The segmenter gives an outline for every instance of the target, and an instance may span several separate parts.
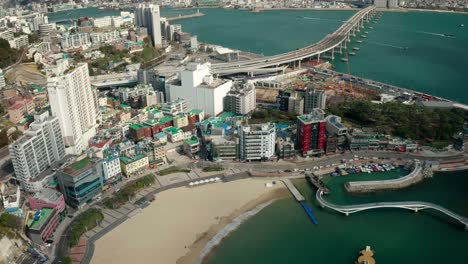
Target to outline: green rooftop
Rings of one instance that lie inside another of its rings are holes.
[[[140,124],[134,124],[129,127],[129,128],[134,130],[138,130],[144,128],[144,126]]]
[[[150,126],[153,126],[157,124],[158,122],[154,119],[149,119],[145,121],[145,125],[146,124]]]
[[[146,157],[147,156],[143,155],[139,154],[140,155],[137,155],[133,157],[122,156],[120,157],[120,161],[126,165],[139,160]]]
[[[93,165],[90,159],[88,158],[84,158],[84,159],[77,161],[74,163],[64,168],[63,172],[73,177],[78,175],[82,172],[92,167]]]
[[[195,145],[198,145],[199,143],[198,138],[196,136],[192,136],[192,137],[184,141],[189,145],[191,146]]]
[[[168,127],[164,129],[163,128],[164,132],[167,132],[171,134],[172,135],[176,134],[180,132],[180,129],[175,127],[174,127],[170,126],[172,127]]]
[[[168,122],[173,121],[173,118],[171,117],[165,117],[167,116],[164,117],[159,120],[159,124],[164,124]]]
[[[54,211],[54,209],[47,208],[43,208],[42,210],[41,208],[41,215],[37,221],[34,221],[34,219],[30,219],[28,223],[29,229],[34,230],[41,230],[43,226],[52,215]]]
[[[78,161],[71,165],[71,168],[74,170],[79,170],[85,167],[90,161],[90,159],[88,158],[84,158],[86,159],[83,159],[79,161]]]
[[[118,106],[121,108],[132,108],[128,105],[123,103]]]
[[[156,109],[153,109],[149,112],[153,114],[157,114],[161,113],[161,111]]]
[[[194,115],[198,115],[202,113],[204,111],[199,109],[198,109],[194,109],[190,111],[189,114]]]

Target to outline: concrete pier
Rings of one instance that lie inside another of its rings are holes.
[[[289,179],[284,179],[283,181],[286,186],[291,193],[298,202],[305,201],[305,199],[302,195],[292,183]]]

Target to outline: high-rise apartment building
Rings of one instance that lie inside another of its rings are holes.
[[[325,91],[321,90],[318,90],[312,87],[309,87],[305,93],[304,98],[304,113],[308,113],[312,112],[315,108],[325,109],[326,105],[326,96]]]
[[[161,26],[161,21],[160,14],[159,5],[149,4],[139,4],[135,11],[135,22],[136,26],[142,27],[146,27],[151,38],[152,42],[155,47],[162,45]]]
[[[326,122],[324,119],[324,111],[320,109],[316,109],[308,114],[303,115],[297,117],[297,141],[298,149],[302,155],[316,155],[324,153],[326,145]]]
[[[239,143],[239,155],[241,160],[267,160],[274,156],[275,152],[276,133],[274,124],[265,123],[267,124],[262,124],[246,126],[241,126],[238,131]]]
[[[58,75],[47,78],[47,86],[50,104],[53,115],[59,118],[61,129],[65,144],[67,148],[67,153],[77,155],[87,148],[89,139],[95,135],[95,130],[96,120],[98,113],[97,100],[95,92],[91,89],[88,67],[87,63],[81,63],[76,65],[65,67],[61,67],[62,71],[58,72]],[[60,63],[66,63],[65,60]]]
[[[58,118],[49,116],[49,112],[44,112],[34,116],[35,120],[30,126],[29,130],[26,131],[24,136],[19,139],[9,146],[9,150],[15,172],[16,177],[23,189],[28,192],[33,192],[38,191],[42,187],[34,184],[35,178],[49,167],[53,163],[62,159],[65,155],[65,149]]]
[[[252,84],[246,85],[239,88],[235,88],[230,90],[226,96],[224,100],[224,110],[230,112],[238,114],[245,115],[255,110],[256,106],[256,95],[255,86]]]

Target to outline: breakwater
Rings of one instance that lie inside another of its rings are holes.
[[[406,176],[397,179],[374,181],[369,181],[349,182],[345,184],[345,189],[350,193],[360,193],[373,192],[387,190],[400,189],[408,187],[412,185],[421,182],[425,178],[432,177],[432,170],[427,163],[421,164],[421,162],[416,160],[412,165],[412,172]]]

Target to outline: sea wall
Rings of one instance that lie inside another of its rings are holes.
[[[400,189],[408,187],[421,181],[427,176],[431,176],[429,172],[428,173],[429,168],[424,167],[419,161],[415,161],[413,165],[413,169],[411,173],[401,178],[388,180],[374,181],[351,182],[345,183],[345,188],[348,192],[353,193],[363,193],[381,191],[385,190]]]

